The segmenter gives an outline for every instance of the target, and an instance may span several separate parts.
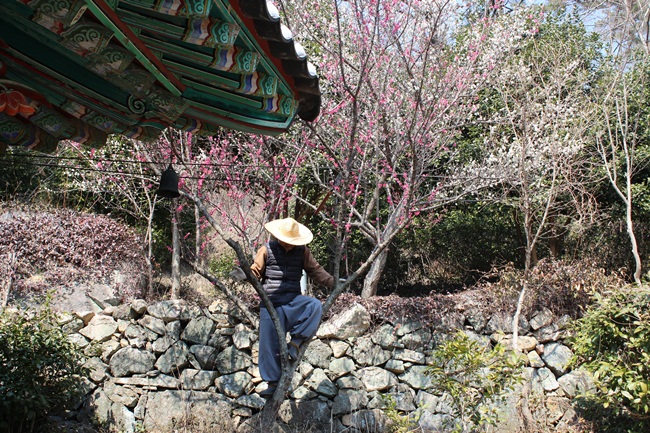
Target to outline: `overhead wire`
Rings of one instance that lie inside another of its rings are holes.
[[[124,159],[106,158],[97,158],[91,159],[80,157],[56,156],[45,154],[37,155],[25,154],[14,155],[15,157],[37,159],[42,158],[60,161],[84,161],[91,164],[95,163],[110,162],[130,164],[167,166],[170,161],[144,161]],[[231,163],[216,163],[212,162],[208,163],[178,161],[174,163],[178,166],[203,167],[212,167],[216,168],[233,166]],[[30,162],[31,165],[56,168],[66,168],[106,173],[105,169],[97,168],[84,168],[77,166],[72,166],[53,164]],[[448,177],[444,175],[430,175],[436,171],[436,169],[422,170],[428,178],[441,179]],[[257,164],[236,164],[242,168],[247,168],[258,169],[269,168],[268,166]],[[496,177],[474,176],[468,176],[464,177],[457,177],[457,179],[471,179],[494,180],[500,180]],[[200,176],[181,176],[182,178],[191,179],[208,179]],[[8,161],[0,157],[0,164],[9,165]],[[139,174],[131,172],[113,172],[117,174]],[[221,178],[213,178],[218,180]]]

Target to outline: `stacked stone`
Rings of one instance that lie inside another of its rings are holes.
[[[79,410],[68,415],[90,418],[114,431],[130,433],[142,426],[146,432],[165,433],[189,425],[196,431],[247,431],[252,416],[261,410],[265,402],[258,394],[264,387],[257,366],[257,332],[243,322],[236,310],[224,302],[216,302],[205,310],[179,301],[163,301],[148,305],[141,299],[125,305],[105,306],[101,311],[66,315],[60,322],[71,340],[80,345],[90,357],[87,363],[89,375],[82,385],[87,397]],[[293,379],[290,396],[280,409],[280,420],[290,425],[308,424],[324,431],[382,432],[389,421],[383,411],[386,395],[390,395],[400,411],[418,416],[423,432],[441,432],[454,415],[450,397],[436,392],[425,372],[430,361],[428,356],[439,341],[461,326],[470,336],[487,345],[496,343],[511,344],[510,316],[498,314],[486,319],[480,312],[468,312],[435,329],[430,329],[415,321],[387,323],[372,329],[370,314],[363,306],[357,304],[323,324],[309,347]],[[573,421],[575,415],[569,400],[591,386],[588,374],[578,371],[568,372],[571,350],[560,342],[566,335],[567,316],[557,319],[548,309],[520,321],[518,347],[530,360],[525,372],[532,392],[544,397],[534,411],[537,422],[560,429]],[[517,431],[519,417],[512,413],[499,431]]]

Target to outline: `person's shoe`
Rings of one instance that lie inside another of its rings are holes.
[[[290,361],[295,362],[298,358],[299,344],[297,341],[291,340],[288,344],[288,353]]]
[[[260,396],[265,398],[267,397],[271,397],[274,393],[277,387],[277,382],[269,382],[267,388],[259,393]]]

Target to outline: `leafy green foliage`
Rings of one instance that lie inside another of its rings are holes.
[[[512,218],[512,211],[504,206],[475,203],[455,207],[441,214],[439,218],[424,216],[417,217],[414,221],[399,237],[390,253],[383,285],[388,286],[394,285],[425,286],[437,292],[442,293],[474,284],[484,273],[488,272],[496,265],[511,262],[522,264],[515,222]]]
[[[522,355],[513,351],[507,351],[503,345],[491,346],[470,338],[465,332],[459,331],[453,337],[442,344],[432,353],[432,362],[426,371],[437,390],[452,397],[456,420],[450,431],[461,433],[478,430],[475,429],[498,423],[499,410],[509,390],[523,380],[521,372],[524,361]]]
[[[593,373],[596,386],[596,394],[585,398],[599,409],[598,419],[603,412],[613,412],[618,424],[615,431],[637,432],[646,431],[650,428],[650,289],[622,289],[611,293],[594,295],[595,303],[588,308],[584,316],[575,323],[575,334],[571,342],[576,362]]]
[[[397,403],[395,399],[392,395],[384,395],[382,398],[384,405],[383,412],[391,422],[389,428],[391,433],[407,433],[419,431],[419,426],[418,424],[420,411],[416,411],[410,414],[404,414],[397,409]]]
[[[234,253],[229,252],[220,255],[211,257],[209,264],[209,269],[210,273],[221,279],[226,278],[236,265],[236,259]]]
[[[33,312],[9,312],[5,311],[0,314],[0,398],[0,430],[18,433],[22,431],[31,431],[36,421],[45,416],[53,410],[64,408],[76,396],[79,377],[83,372],[82,364],[83,356],[79,348],[69,341],[57,323],[55,314],[46,306],[41,310]]]

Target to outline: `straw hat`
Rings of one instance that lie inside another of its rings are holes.
[[[265,229],[272,234],[275,238],[288,244],[296,246],[305,245],[312,241],[313,235],[309,229],[292,218],[272,220],[264,225]]]

